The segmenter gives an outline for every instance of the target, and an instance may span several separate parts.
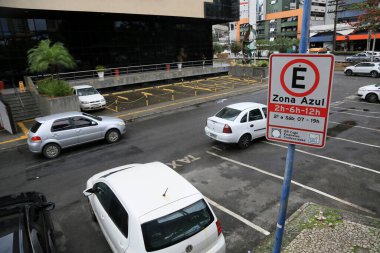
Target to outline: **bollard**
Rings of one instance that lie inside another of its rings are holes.
[[[148,95],[145,95],[146,99],[146,106],[149,106]]]
[[[172,92],[172,101],[174,101],[174,92]]]
[[[118,98],[116,98],[115,105],[115,109],[118,113]]]

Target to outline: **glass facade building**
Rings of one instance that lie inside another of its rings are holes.
[[[12,78],[18,80],[27,74],[27,51],[37,45],[40,40],[49,38],[53,42],[62,42],[77,61],[77,70],[83,70],[94,69],[96,65],[104,65],[110,67],[130,66],[172,62],[176,62],[179,50],[183,48],[188,61],[202,59],[203,55],[210,59],[213,55],[212,48],[212,25],[218,23],[239,19],[239,0],[219,0],[204,3],[204,18],[126,14],[114,13],[82,12],[12,8],[0,8],[0,79],[9,87]]]

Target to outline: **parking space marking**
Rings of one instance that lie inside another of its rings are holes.
[[[373,114],[380,114],[380,112],[376,112],[366,111],[364,109],[362,110],[354,109],[339,107],[334,106],[330,106],[330,108],[345,109],[343,110],[354,111],[363,112]]]
[[[380,106],[380,104],[376,103],[369,103],[364,101],[362,102],[357,101],[347,100],[345,98],[344,103],[348,102],[349,103],[359,103],[365,105],[373,105]]]
[[[0,142],[0,145],[8,143],[17,142],[15,141],[23,140],[27,139],[27,136],[23,136],[9,140]]]
[[[372,116],[357,114],[345,112],[341,112],[333,110],[330,110],[330,112],[345,114],[357,116],[363,117],[372,118],[380,119],[380,117]]]
[[[239,215],[224,207],[220,205],[214,201],[205,196],[204,196],[208,203],[212,205],[222,211],[237,219],[250,227],[263,234],[267,236],[270,235],[270,232],[253,223]]]
[[[296,181],[292,180],[291,183],[305,189],[321,195],[331,199],[354,208],[371,214],[376,214],[376,213],[370,210],[342,199],[339,198],[327,193],[323,192],[319,190],[300,183]],[[269,176],[279,179],[283,181],[283,177],[266,171],[250,165],[231,159],[217,154],[209,151],[205,152],[209,154],[222,159],[239,165],[256,171]]]
[[[352,167],[360,169],[374,173],[379,174],[380,174],[380,171],[378,171],[362,166],[354,164],[336,159],[329,157],[316,154],[305,151],[304,150],[296,149],[296,151],[302,153],[313,156],[321,158],[332,161],[350,166],[352,169]],[[266,141],[262,141],[265,143],[283,148],[288,148],[287,146],[281,145],[279,144]]]
[[[17,124],[21,129],[25,136],[27,136],[29,131],[26,127],[24,123],[22,122],[18,122]]]
[[[329,136],[327,136],[328,138],[340,140],[353,143],[367,146],[376,148],[380,148],[380,146],[375,145],[361,142],[351,140],[337,137]]]
[[[126,97],[121,96],[117,96],[117,98],[119,98],[123,100],[129,101],[130,100]]]
[[[379,131],[380,133],[380,129],[369,128],[367,127],[359,126],[355,125],[355,126],[348,124],[338,123],[340,122],[329,121],[329,123],[342,125],[346,125],[352,127],[360,128],[368,130],[377,131]]]

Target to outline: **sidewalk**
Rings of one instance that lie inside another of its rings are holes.
[[[282,246],[282,252],[287,253],[380,253],[380,219],[378,219],[342,210],[332,208],[312,203],[305,203],[302,207],[292,214],[286,222]],[[258,245],[251,253],[268,253],[272,252],[275,231]]]

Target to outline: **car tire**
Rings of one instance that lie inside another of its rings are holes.
[[[238,147],[241,149],[245,149],[249,147],[251,143],[251,136],[248,134],[243,134],[245,135],[241,136],[238,142]]]
[[[353,74],[352,70],[348,70],[344,73],[348,76],[351,76]]]
[[[88,199],[89,211],[90,209],[91,220],[97,222],[97,219],[92,207],[90,202]]]
[[[105,138],[108,144],[109,143],[114,143],[119,141],[121,136],[120,132],[118,131],[120,130],[115,129],[111,129],[109,130],[108,130],[105,136]]]
[[[42,151],[43,156],[49,159],[53,159],[59,156],[61,151],[61,147],[58,144],[54,143],[49,143],[45,145]]]
[[[378,75],[379,74],[375,71],[371,71],[370,74],[372,78],[376,78]]]
[[[371,103],[373,103],[377,102],[378,98],[376,94],[372,93],[370,93],[366,95],[365,100]]]

